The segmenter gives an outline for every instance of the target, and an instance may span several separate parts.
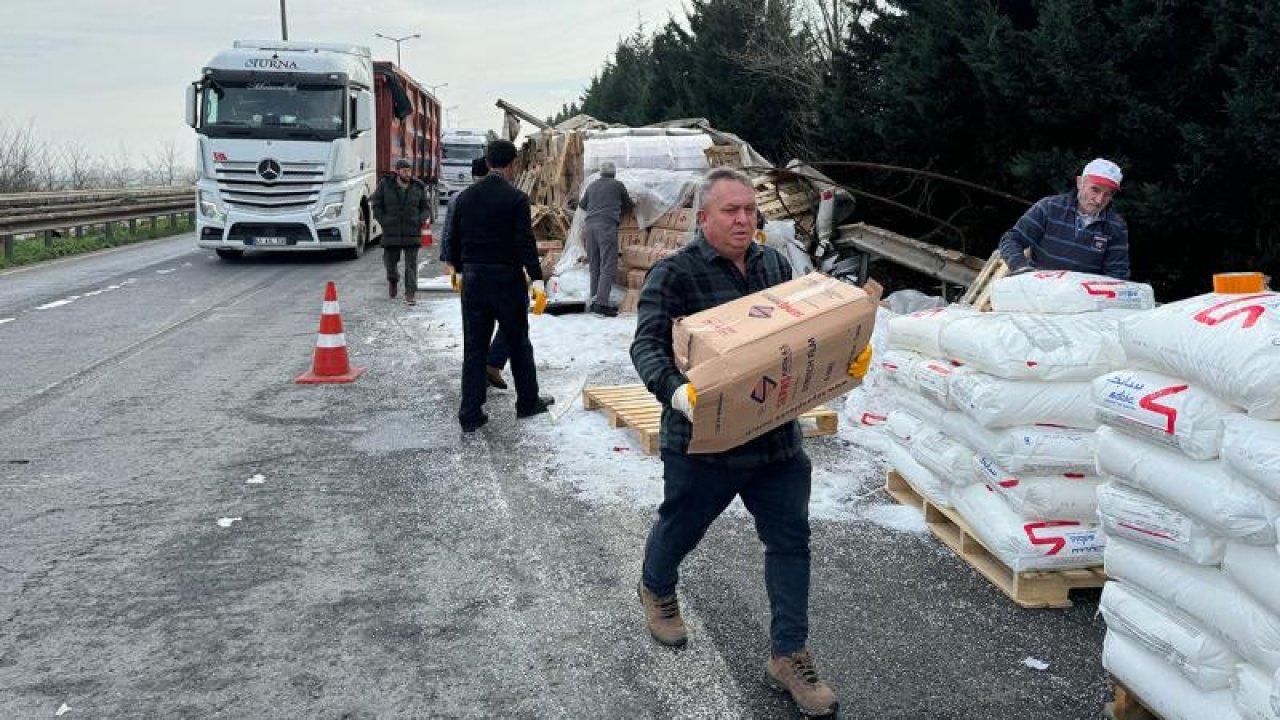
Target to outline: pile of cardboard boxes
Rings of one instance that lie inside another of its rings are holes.
[[[683,207],[671,210],[663,215],[648,229],[640,228],[633,213],[628,213],[623,216],[619,232],[619,257],[616,283],[625,289],[619,308],[622,313],[636,312],[640,292],[649,269],[661,259],[681,248],[691,240],[694,223],[694,212],[692,208]]]

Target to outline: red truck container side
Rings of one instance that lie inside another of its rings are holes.
[[[434,189],[438,181],[441,156],[441,108],[436,98],[390,61],[375,61],[373,65],[375,78],[377,172],[380,177],[391,172],[394,161],[403,156],[414,162],[414,175]]]

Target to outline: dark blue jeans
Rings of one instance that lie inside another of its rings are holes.
[[[765,546],[765,581],[771,608],[770,637],[773,655],[786,655],[806,646],[810,564],[808,506],[810,497],[812,464],[803,452],[789,460],[755,468],[731,469],[682,454],[664,452],[664,499],[658,510],[658,518],[647,539],[642,578],[646,587],[658,597],[674,594],[678,581],[680,563],[698,544],[709,527],[737,495],[754,518],[757,534]]]
[[[462,307],[464,344],[459,421],[464,425],[478,421],[482,415],[487,393],[485,366],[496,324],[511,353],[510,362],[517,398],[516,411],[528,411],[537,405],[540,398],[532,347],[528,338],[527,289],[522,268],[516,266],[467,264],[464,269],[461,303]]]

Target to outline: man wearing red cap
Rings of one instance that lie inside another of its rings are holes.
[[[1012,274],[1038,270],[1066,270],[1104,275],[1119,279],[1130,279],[1128,232],[1126,222],[1110,205],[1113,195],[1119,191],[1123,176],[1120,167],[1110,160],[1098,158],[1088,163],[1076,181],[1076,191],[1044,198],[1030,208],[1001,239],[998,249]]]

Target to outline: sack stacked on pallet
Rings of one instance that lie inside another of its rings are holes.
[[[1035,273],[996,281],[991,294],[996,313],[979,313],[959,307],[928,309],[890,322],[890,349],[880,363],[903,387],[895,413],[907,413],[933,427],[934,432],[918,432],[908,447],[914,460],[947,480],[948,499],[987,548],[1014,571],[1098,565],[1101,561],[1102,536],[1096,525],[1096,488],[1099,482],[1094,475],[1094,419],[1089,397],[1090,380],[1125,364],[1117,336],[1118,311],[1151,305],[1150,288],[1138,284],[1108,285],[1107,293],[1123,299],[1108,303],[1089,282],[1110,283],[1110,279],[1071,273]],[[902,472],[918,488],[931,483]],[[969,467],[955,467],[960,457]]]
[[[1098,430],[1097,467],[1107,481],[1098,491],[1100,518],[1108,538],[1104,564],[1109,577],[1101,607],[1108,624],[1103,666],[1165,718],[1222,717],[1280,718],[1269,699],[1280,670],[1280,550],[1276,545],[1280,510],[1280,357],[1280,295],[1265,293],[1248,296],[1204,295],[1131,315],[1120,321],[1120,339],[1133,367],[1096,378],[1092,388],[1093,404],[1103,427]]]

